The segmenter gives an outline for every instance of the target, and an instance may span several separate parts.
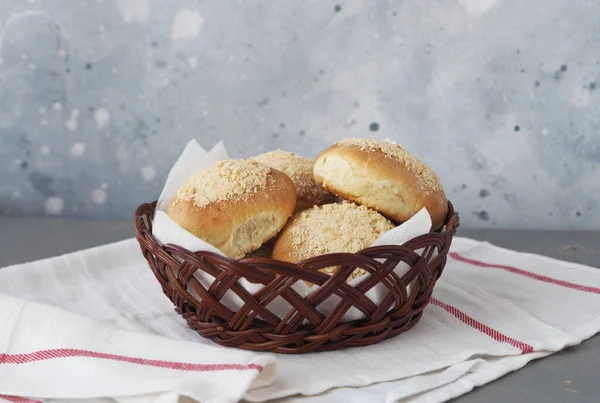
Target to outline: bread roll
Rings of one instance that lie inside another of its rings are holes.
[[[230,258],[239,259],[248,253],[257,249],[265,242],[277,234],[292,214],[295,206],[296,192],[294,185],[286,174],[252,160],[225,160],[195,173],[183,183],[168,207],[167,214],[181,227],[217,248]]]
[[[355,253],[370,246],[382,234],[394,228],[394,224],[377,212],[364,206],[360,206],[351,202],[345,201],[341,203],[329,204],[312,208],[296,214],[285,227],[276,241],[272,255],[273,259],[295,263],[308,258],[329,253]],[[352,279],[365,273],[364,269],[356,269],[348,279]],[[323,269],[324,272],[331,273],[337,270],[337,266]]]
[[[301,211],[314,206],[330,203],[337,201],[337,197],[315,182],[313,174],[314,159],[302,157],[294,153],[280,150],[276,150],[259,155],[254,158],[256,161],[281,171],[288,175],[296,187],[297,193],[296,207],[295,212]]]
[[[430,168],[405,150],[402,146],[385,141],[358,139],[347,139],[336,143],[321,153],[315,162],[314,171],[315,180],[330,191],[344,198],[375,209],[396,222],[405,222],[425,206],[431,216],[434,230],[444,223],[447,212],[447,199],[438,178]]]

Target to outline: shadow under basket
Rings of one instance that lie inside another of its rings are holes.
[[[192,252],[172,244],[161,245],[151,233],[156,202],[139,205],[135,215],[135,232],[143,254],[166,295],[175,305],[175,309],[199,335],[223,346],[278,353],[307,353],[370,345],[407,331],[417,324],[430,300],[435,283],[443,271],[452,239],[459,225],[459,218],[450,202],[446,221],[442,228],[410,240],[401,246],[395,245],[371,247],[356,253],[340,253],[317,256],[295,264],[264,258],[250,258],[234,260],[209,252]],[[280,318],[267,308],[268,304],[280,295],[291,305],[288,313]],[[244,302],[236,312],[228,308],[220,301],[229,289]],[[378,305],[364,294],[379,282],[387,288],[387,293]],[[362,268],[371,274],[355,286],[350,286],[345,280],[356,268]],[[298,294],[292,287],[298,280],[320,285],[305,297]],[[339,302],[327,316],[321,313],[317,307],[333,295],[339,296]],[[340,321],[345,313],[353,306],[363,313],[366,318],[347,322]],[[203,271],[216,278],[207,289],[194,276],[195,271]],[[243,278],[252,283],[265,285],[258,292],[250,293],[237,281]],[[402,277],[396,275],[393,270],[402,261],[411,268]],[[341,266],[332,276],[318,270],[332,266]],[[410,293],[406,289],[411,282]]]

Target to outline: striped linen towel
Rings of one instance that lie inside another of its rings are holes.
[[[434,291],[434,297],[419,324],[411,331],[373,346],[331,352],[294,356],[253,353],[219,347],[199,337],[175,313],[140,254],[138,245],[133,239],[63,256],[0,269],[0,280],[0,394],[8,401],[62,401],[66,399],[89,399],[125,402],[143,401],[174,402],[184,395],[199,401],[226,402],[243,399],[251,403],[277,400],[295,402],[440,402],[448,400],[524,366],[528,361],[546,356],[582,341],[600,331],[600,270],[530,254],[519,253],[465,238],[455,238],[446,268]],[[183,371],[188,368],[212,368],[218,371]],[[230,387],[225,389],[220,381],[226,378]]]

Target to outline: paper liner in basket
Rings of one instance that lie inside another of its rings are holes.
[[[175,244],[192,251],[208,251],[224,255],[220,250],[198,238],[175,223],[166,213],[167,206],[181,185],[192,173],[229,158],[223,142],[218,143],[211,151],[207,152],[193,139],[187,145],[179,158],[171,169],[158,201],[154,219],[153,234],[161,244]],[[411,239],[429,232],[431,227],[431,219],[427,210],[423,208],[409,220],[384,234],[375,241],[371,246],[386,245],[401,245]],[[281,318],[288,312],[290,305],[280,295],[267,306],[273,313]],[[221,301],[226,307],[234,311],[238,310],[244,303],[234,292],[228,289]],[[378,283],[365,294],[378,305],[383,299],[388,291],[384,284]],[[317,307],[326,316],[333,310],[339,301],[339,297],[333,295]],[[194,275],[205,288],[209,287],[215,277],[201,271],[196,271]],[[342,317],[342,321],[350,321],[364,318],[364,314],[357,309],[353,307]],[[311,290],[303,281],[298,281],[291,287],[300,295],[305,296],[309,294]],[[240,279],[238,283],[251,293],[259,291],[264,285],[251,283],[244,279]],[[400,277],[410,269],[406,263],[401,262],[393,271]],[[366,274],[350,281],[349,285],[356,286],[370,274]],[[191,288],[187,290],[196,298],[201,299]]]

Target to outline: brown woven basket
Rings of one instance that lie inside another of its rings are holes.
[[[417,237],[400,246],[396,245],[371,247],[356,253],[339,253],[319,256],[294,264],[266,258],[248,258],[237,261],[209,252],[192,252],[172,244],[161,245],[152,234],[152,226],[156,203],[140,205],[135,214],[135,230],[142,252],[166,295],[174,304],[189,326],[202,336],[224,346],[279,353],[304,353],[370,345],[399,334],[415,326],[430,300],[433,288],[444,267],[453,236],[459,225],[459,218],[450,202],[446,222],[440,230]],[[281,319],[265,307],[279,295],[291,305],[289,312]],[[245,304],[235,312],[229,309],[220,301],[229,289],[240,297]],[[389,290],[379,306],[364,294],[379,282]],[[355,268],[361,268],[372,274],[353,288],[345,281]],[[297,281],[306,281],[320,286],[304,298],[290,287]],[[335,308],[327,315],[320,313],[317,307],[335,293],[340,299]],[[366,315],[364,319],[341,323],[342,316],[353,306]],[[200,269],[216,278],[208,288],[203,287],[193,274]],[[242,278],[265,286],[253,295],[237,282]],[[400,261],[410,265],[410,270],[401,278],[392,271]],[[332,276],[318,270],[335,265],[341,266]],[[407,293],[407,286],[412,283],[411,292]],[[191,294],[192,289],[201,300]]]

